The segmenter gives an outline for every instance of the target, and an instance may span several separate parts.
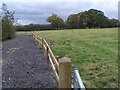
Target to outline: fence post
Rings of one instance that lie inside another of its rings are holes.
[[[34,34],[32,33],[33,41],[34,39]]]
[[[35,38],[36,38],[34,34],[34,42],[36,42]]]
[[[39,42],[38,44],[41,49],[41,43]]]
[[[60,82],[59,88],[71,88],[71,60],[69,58],[65,57],[64,57],[60,59],[59,60],[59,77],[60,81],[59,84]]]
[[[49,69],[50,68],[49,63],[49,55],[48,57],[49,52],[49,48],[47,46],[46,49],[46,57],[47,69]]]
[[[56,60],[58,61],[59,60],[59,56],[55,56]]]
[[[42,39],[42,49],[43,47],[43,37]]]

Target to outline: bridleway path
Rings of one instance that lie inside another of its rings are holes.
[[[14,39],[6,40],[8,41],[3,41],[2,47],[3,45],[2,52],[2,87],[5,88],[54,88],[55,86],[54,78],[52,70],[47,70],[46,68],[46,64],[45,59],[46,59],[42,51],[43,50],[39,48],[37,44],[35,44],[33,40],[31,35],[17,35]]]

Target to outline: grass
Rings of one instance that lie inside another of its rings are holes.
[[[56,30],[50,31],[36,31],[35,34],[45,38],[48,42],[55,56],[64,57],[68,57],[71,59],[72,63],[72,68],[76,67],[79,68],[79,71],[82,79],[85,85],[85,87],[90,88],[118,88],[118,29],[116,28],[106,28],[102,29],[80,29],[64,30],[54,31]],[[17,34],[22,34],[20,32]],[[28,35],[30,32],[27,32]],[[26,33],[22,33],[23,34],[27,34]]]

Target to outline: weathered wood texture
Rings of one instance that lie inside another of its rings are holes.
[[[41,37],[38,36],[33,33],[32,34],[34,41],[38,43],[39,45],[43,50],[46,56],[46,59],[47,69],[49,69],[51,65],[52,68],[56,79],[56,87],[59,88],[71,88],[71,60],[65,57],[60,59],[58,59],[58,56],[55,57],[49,45],[46,40]]]
[[[60,84],[60,88],[71,88],[71,60],[68,58],[64,57],[60,59],[59,60],[59,74]]]

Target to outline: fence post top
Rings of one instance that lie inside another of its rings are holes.
[[[59,59],[59,63],[71,63],[71,60],[69,58],[65,57]]]

